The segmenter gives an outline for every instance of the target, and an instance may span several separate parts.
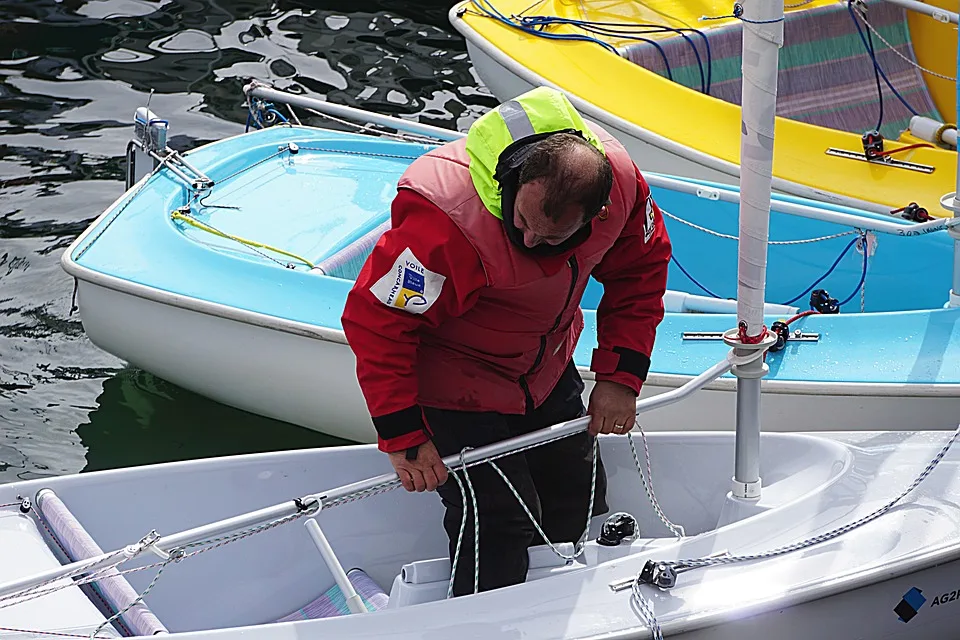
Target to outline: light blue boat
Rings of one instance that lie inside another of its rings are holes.
[[[208,144],[185,155],[186,165],[174,158],[133,187],[103,213],[64,253],[62,266],[77,279],[79,307],[85,330],[95,344],[143,369],[223,403],[355,441],[370,442],[376,438],[355,377],[355,362],[339,324],[345,297],[374,242],[387,227],[397,180],[411,161],[434,146],[311,127],[281,124]],[[821,290],[840,304],[839,313],[819,313],[791,321],[785,348],[767,354],[769,373],[764,379],[763,428],[770,431],[844,430],[855,424],[878,430],[955,427],[960,414],[960,309],[948,308],[954,248],[943,218],[922,224],[774,194],[771,215],[766,290],[768,328],[810,308],[811,292]],[[665,318],[660,327],[644,395],[673,390],[723,359],[730,349],[718,335],[736,326],[738,192],[726,186],[649,174],[655,199],[664,211],[676,258],[670,268]],[[736,379],[728,373],[689,400],[642,415],[648,429],[729,429],[734,425]],[[593,377],[587,369],[595,340],[595,312],[603,287],[592,281],[582,301],[586,325],[575,358],[590,391]],[[190,182],[213,180],[212,188],[194,189]]]

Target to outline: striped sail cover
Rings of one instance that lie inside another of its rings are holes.
[[[778,116],[842,131],[861,133],[875,128],[878,117],[877,90],[873,62],[857,30],[858,24],[866,39],[869,30],[858,18],[855,24],[845,2],[786,14],[784,28],[784,44],[780,50],[777,107]],[[621,56],[667,78],[665,56],[674,81],[701,92],[701,72],[690,43],[697,47],[706,77],[706,46],[702,37],[694,33],[684,32],[689,40],[677,35],[658,41],[664,56],[650,43],[630,44],[620,49]],[[709,40],[712,59],[712,80],[708,95],[740,105],[742,84],[741,74],[742,22],[703,31]],[[941,120],[919,70],[899,56],[875,35],[871,34],[877,61],[894,88],[919,114]],[[904,9],[882,0],[868,2],[868,21],[901,55],[915,61]],[[881,78],[884,114],[881,134],[894,139],[908,126],[911,113],[894,95]]]
[[[341,616],[350,614],[345,597],[338,585],[334,585],[319,597],[297,610],[277,620],[277,622],[284,622]],[[389,597],[366,573],[359,569],[352,569],[346,573],[351,583],[370,613],[386,607]]]
[[[89,559],[103,554],[103,551],[57,495],[47,488],[39,492],[36,500],[39,519],[60,550],[70,562]],[[94,583],[93,597],[113,613],[134,602],[138,594],[124,577],[118,573],[116,569],[110,569],[103,578]],[[126,610],[120,620],[127,635],[142,636],[168,633],[168,631],[147,606],[141,602]]]

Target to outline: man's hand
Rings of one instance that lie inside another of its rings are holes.
[[[447,480],[448,470],[444,464],[435,446],[430,440],[418,446],[415,458],[403,451],[388,454],[390,461],[398,475],[404,488],[408,491],[433,491]]]
[[[588,413],[592,417],[588,430],[591,435],[614,433],[625,433],[631,429],[635,423],[637,394],[630,387],[611,381],[597,381],[590,395]]]

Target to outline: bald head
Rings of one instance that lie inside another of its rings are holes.
[[[570,215],[579,214],[584,221],[594,216],[607,201],[613,182],[612,170],[606,157],[583,138],[568,133],[558,133],[538,142],[520,169],[518,187],[537,181],[542,182],[544,197],[542,205],[543,213],[548,219],[558,222]]]
[[[604,155],[582,138],[561,132],[544,139],[535,145],[520,167],[514,211],[514,225],[523,236],[523,243],[530,248],[543,244],[559,245],[571,237],[594,217],[607,202],[613,182],[612,168]]]

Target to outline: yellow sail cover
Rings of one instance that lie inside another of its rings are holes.
[[[661,137],[715,159],[739,165],[740,141],[740,106],[671,80],[595,42],[551,39],[516,28],[490,14],[498,14],[517,24],[521,17],[546,16],[559,19],[539,28],[548,34],[577,34],[597,39],[621,50],[636,41],[613,33],[590,31],[561,20],[586,21],[610,32],[624,31],[617,26],[645,24],[699,30],[711,38],[713,33],[737,24],[728,1],[696,0],[651,0],[628,2],[608,0],[543,0],[531,5],[530,0],[468,0],[455,7],[458,18],[483,42],[474,42],[516,62],[531,74],[608,114],[639,126],[655,137]],[[953,215],[938,204],[941,196],[955,190],[957,151],[939,144],[890,153],[892,159],[933,168],[927,172],[828,154],[829,149],[863,155],[862,131],[845,131],[778,116],[776,120],[774,177],[802,186],[829,201],[837,201],[833,194],[895,210],[915,201],[935,217]],[[946,76],[956,69],[956,30],[924,16],[911,16],[900,21],[909,26],[909,46],[918,58]],[[926,95],[934,110],[954,110],[940,116],[946,124],[955,122],[955,85],[923,73],[924,80],[931,80]],[[885,139],[884,152],[920,141],[901,129]],[[834,0],[814,0],[797,6],[787,2],[787,14],[839,6]],[[891,53],[877,36],[871,34],[881,68]],[[825,37],[825,47],[837,43],[837,57],[866,53],[842,48],[850,45]],[[676,32],[643,33],[645,40],[661,41],[677,36]],[[884,105],[888,112],[898,107],[895,98],[884,85]],[[918,93],[902,96],[917,103]],[[899,79],[892,77],[894,89]]]

